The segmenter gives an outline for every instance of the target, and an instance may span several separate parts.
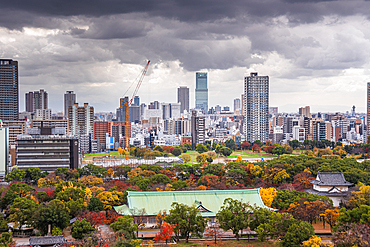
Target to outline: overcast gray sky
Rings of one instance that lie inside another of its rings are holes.
[[[190,88],[190,106],[194,105],[195,71],[208,71],[209,106],[222,105],[232,107],[234,97],[239,99],[243,89],[243,77],[256,70],[261,75],[270,75],[270,106],[279,106],[279,111],[296,112],[299,106],[310,105],[313,112],[347,111],[355,104],[358,112],[365,112],[366,100],[366,82],[370,81],[370,1],[238,0],[146,0],[62,0],[16,0],[0,2],[0,57],[19,60],[20,88],[20,110],[24,110],[24,93],[44,88],[49,94],[49,105],[55,111],[63,111],[63,93],[68,90],[76,91],[79,104],[87,102],[94,106],[96,111],[115,111],[119,104],[119,99],[150,59],[151,65],[138,94],[144,103],[156,100],[163,102],[177,102],[177,87],[184,84]]]

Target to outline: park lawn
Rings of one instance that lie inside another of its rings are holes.
[[[107,153],[94,153],[84,154],[84,161],[85,159],[88,160],[92,160],[92,158],[111,156],[114,157],[125,157],[120,155],[119,156],[118,151],[111,151]]]
[[[256,247],[278,247],[279,245],[277,242],[269,241],[262,242],[254,240],[249,240],[251,241],[245,240],[238,240],[240,241],[234,240],[225,240],[221,241],[217,240],[217,244],[214,243],[214,241],[210,241],[206,240],[208,241],[189,241],[189,243],[184,242],[186,241],[181,241],[176,245],[181,247],[192,246],[212,246],[233,247],[243,246]]]
[[[240,151],[242,150],[236,150],[238,151],[234,151],[233,154],[236,155],[235,157],[239,155],[240,156],[243,158],[268,158],[277,157],[277,156],[272,154],[266,153],[263,151],[259,152],[261,153],[256,153],[252,151],[248,150]]]

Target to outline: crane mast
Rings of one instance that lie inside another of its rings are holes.
[[[129,157],[130,153],[130,145],[131,131],[130,112],[130,107],[134,98],[136,95],[141,85],[148,68],[150,61],[151,60],[149,60],[144,68],[141,72],[139,77],[134,91],[133,92],[131,99],[128,100],[128,102],[121,100],[120,105],[120,107],[125,107],[126,112],[125,125],[125,137],[126,135],[125,141],[126,155],[126,159]]]

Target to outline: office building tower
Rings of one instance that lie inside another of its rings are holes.
[[[205,142],[205,117],[203,116],[197,116],[197,112],[196,111],[192,111],[191,122],[191,127],[192,143],[192,147],[195,148],[197,144],[201,143],[204,144]]]
[[[129,101],[129,97],[127,96],[123,97],[125,98],[120,98],[120,107],[117,109],[116,116],[117,121],[121,122],[125,122],[126,120],[126,110],[129,110],[129,106],[128,108],[127,105]]]
[[[236,110],[240,110],[241,106],[240,104],[240,100],[241,99],[237,98],[235,99],[234,100],[234,113]]]
[[[29,92],[25,94],[25,108],[26,112],[34,112],[33,104],[34,100],[32,99],[34,99],[33,92]]]
[[[205,112],[208,112],[208,97],[207,78],[207,73],[201,72],[197,72],[196,75],[196,80],[195,99],[195,108],[197,109],[201,109]]]
[[[140,100],[139,96],[135,96],[133,101],[133,105],[136,106],[140,106]]]
[[[76,102],[76,94],[72,91],[66,91],[66,93],[64,95],[64,116],[67,117],[68,117],[68,111],[69,107],[72,107]]]
[[[180,118],[181,116],[181,103],[170,103],[171,113],[171,118],[174,120],[176,120]]]
[[[269,117],[268,113],[269,103],[269,76],[258,76],[258,73],[250,73],[250,76],[245,77],[244,82],[245,107],[244,108],[245,112],[244,113],[245,120],[244,125],[244,132],[246,136],[246,140],[254,142],[254,141],[259,140],[262,142],[266,142],[268,140],[269,124]]]
[[[299,114],[305,117],[311,118],[310,107],[311,106],[305,106],[307,107],[303,107],[299,108]]]
[[[75,169],[79,168],[78,162],[78,139],[75,137],[47,135],[46,136],[38,135],[32,136],[26,135],[17,137],[16,156],[16,164],[18,169],[39,168],[44,171],[52,172],[59,168]]]
[[[3,181],[8,172],[9,158],[9,132],[8,128],[1,128],[0,126],[0,179]]]
[[[368,82],[367,85],[367,119],[366,117],[367,121],[367,135],[366,133],[367,137],[370,133],[370,82]]]
[[[171,118],[171,105],[168,103],[161,103],[163,116],[162,117],[163,121],[164,120]]]
[[[245,100],[244,94],[241,94],[241,114],[244,114]]]
[[[188,113],[189,111],[189,88],[185,86],[181,86],[178,88],[177,95],[177,102],[180,103],[181,103],[181,113],[185,113],[184,112],[185,109]]]
[[[93,129],[94,125],[94,109],[93,107],[88,105],[88,103],[84,103],[84,106],[79,107],[77,102],[71,107],[69,108],[68,117],[69,129],[69,133],[74,136],[80,137],[82,135],[87,135],[91,133],[94,133]]]
[[[0,59],[0,88],[1,86],[0,95],[0,120],[13,120],[17,121],[19,117],[19,107],[18,84],[18,62],[10,59]]]
[[[48,94],[44,89],[40,89],[40,91],[35,91],[33,94],[33,110],[35,111],[38,109],[48,109]]]

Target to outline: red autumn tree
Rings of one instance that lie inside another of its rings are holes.
[[[106,212],[106,219],[104,220],[104,224],[109,225],[115,222],[120,215],[113,209],[112,209]]]
[[[91,224],[91,226],[96,228],[97,227],[100,225],[104,224],[106,219],[106,214],[107,213],[103,212],[85,211],[79,215],[79,217],[81,220],[84,219]]]
[[[244,142],[240,145],[243,147],[241,148],[245,150],[249,149],[251,144],[248,142]]]
[[[255,143],[252,147],[252,151],[255,152],[261,152],[261,148],[260,145],[256,144]]]
[[[155,235],[155,240],[156,242],[161,241],[165,241],[167,246],[167,242],[169,238],[170,239],[174,233],[173,228],[171,225],[166,222],[163,222],[161,226],[161,228],[160,232]]]
[[[226,233],[224,231],[217,226],[218,227],[211,227],[207,228],[204,234],[205,236],[209,238],[214,239],[214,243],[217,244],[217,239],[221,240],[222,236]]]

